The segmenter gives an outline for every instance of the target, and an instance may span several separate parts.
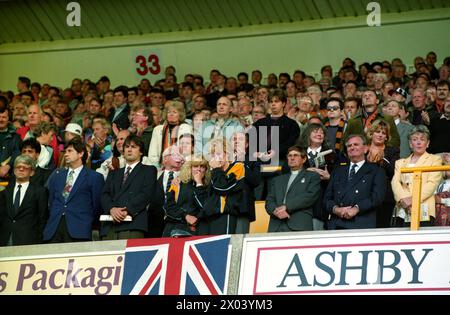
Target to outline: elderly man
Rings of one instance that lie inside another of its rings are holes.
[[[365,155],[367,148],[365,136],[357,134],[348,136],[345,144],[350,162],[348,165],[337,167],[332,175],[324,197],[324,204],[326,211],[330,214],[330,218],[327,224],[328,229],[351,229],[376,228],[376,212],[378,208],[382,203],[384,199],[386,190],[386,176],[383,170],[378,165],[366,162]]]
[[[149,216],[148,221],[149,229],[147,237],[161,237],[164,227],[164,215],[163,206],[166,198],[166,194],[170,187],[173,180],[178,177],[180,169],[184,162],[184,158],[180,153],[178,146],[172,145],[164,150],[162,163],[163,167],[159,174],[159,176],[156,184],[155,201],[149,208]]]
[[[218,116],[217,120],[209,120],[203,123],[197,134],[195,136],[196,141],[195,144],[195,148],[196,152],[200,153],[204,153],[208,152],[207,144],[211,139],[215,138],[224,137],[228,141],[230,141],[233,134],[238,131],[244,131],[243,127],[238,120],[232,118],[231,114],[233,107],[231,100],[226,97],[220,97],[217,102],[217,112]]]
[[[15,159],[14,166],[14,172],[15,178],[4,191],[0,192],[0,246],[10,245],[9,246],[36,244],[42,243],[43,236],[42,235],[48,214],[47,203],[47,192],[43,186],[30,182],[30,178],[34,173],[36,166],[36,162],[30,157],[26,155],[20,155]]]
[[[320,195],[320,177],[317,173],[308,171],[302,167],[307,159],[307,155],[305,150],[295,146],[288,148],[287,159],[290,172],[277,177],[272,180],[266,202],[266,210],[270,217],[268,232],[313,231],[313,206]]]

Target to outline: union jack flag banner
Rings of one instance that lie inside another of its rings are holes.
[[[231,248],[229,235],[221,236],[203,236],[184,238],[164,238],[128,240],[125,254],[124,271],[121,294],[126,295],[221,295],[226,294]]]

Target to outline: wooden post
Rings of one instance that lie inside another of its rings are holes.
[[[414,171],[413,176],[413,191],[412,198],[411,221],[411,229],[412,231],[416,231],[418,230],[420,226],[421,208],[421,192],[422,176],[421,178],[422,172],[420,171]]]

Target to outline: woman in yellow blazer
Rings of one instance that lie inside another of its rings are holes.
[[[411,131],[408,136],[409,143],[413,153],[408,157],[404,159],[400,159],[396,161],[394,177],[391,182],[395,200],[397,203],[394,213],[395,221],[395,226],[408,226],[410,223],[410,214],[412,202],[412,193],[413,173],[401,174],[400,169],[406,167],[435,166],[442,166],[442,158],[436,155],[430,154],[426,152],[430,142],[430,134],[427,128],[422,125],[414,127]],[[435,211],[435,202],[434,193],[442,177],[442,172],[422,172],[421,204],[420,215],[421,226],[430,226],[434,225]]]

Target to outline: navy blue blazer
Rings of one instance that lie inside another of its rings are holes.
[[[72,238],[87,239],[92,239],[92,224],[94,220],[101,212],[100,196],[104,185],[104,180],[102,175],[83,166],[81,171],[76,180],[67,200],[63,197],[62,193],[65,185],[68,171],[67,169],[56,169],[50,176],[48,180],[49,202],[49,219],[44,230],[44,241],[50,240],[54,236],[62,216],[65,215],[68,231]]]
[[[109,172],[101,198],[104,214],[109,214],[112,207],[126,207],[129,215],[132,217],[132,222],[125,221],[117,224],[112,222],[103,222],[100,235],[106,236],[113,223],[116,225],[115,231],[123,231],[138,230],[148,232],[148,213],[147,208],[150,203],[154,201],[156,192],[156,177],[157,171],[154,166],[143,165],[142,163],[138,163],[131,172],[123,185],[122,184],[125,171],[125,167]]]
[[[324,202],[324,206],[326,210],[331,216],[328,223],[328,229],[335,229],[338,227],[349,229],[353,229],[376,228],[376,211],[383,201],[386,193],[386,178],[385,171],[376,164],[365,162],[354,176],[351,182],[348,181],[348,177],[350,164],[336,168],[331,175],[330,181],[325,193]],[[333,207],[355,206],[357,204],[359,208],[359,212],[355,217],[350,220],[340,218],[333,214]]]

